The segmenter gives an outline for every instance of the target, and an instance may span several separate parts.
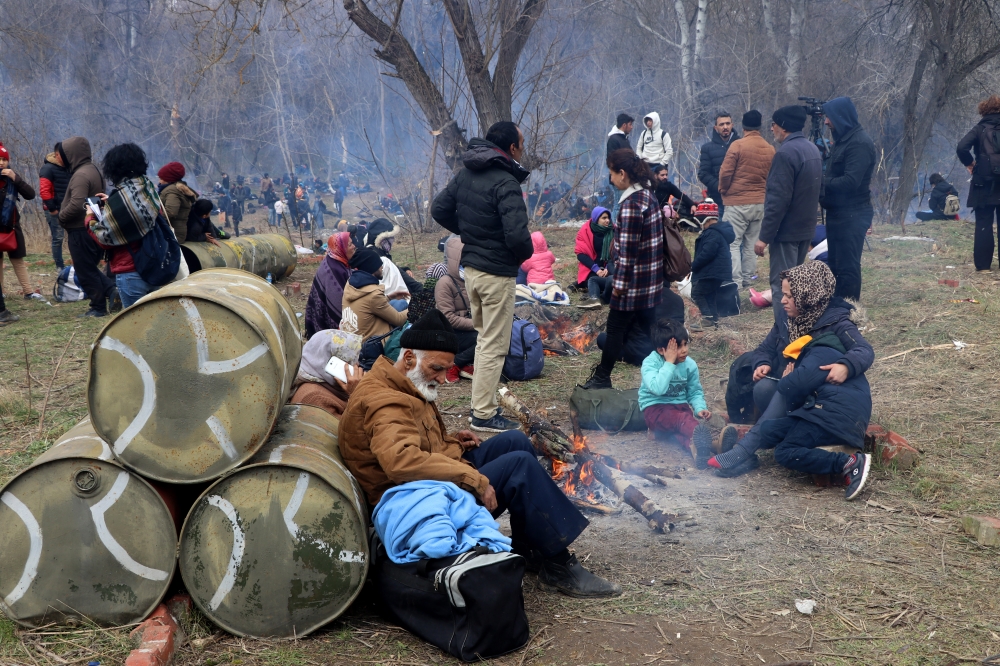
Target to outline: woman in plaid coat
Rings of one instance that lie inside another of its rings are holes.
[[[583,387],[587,389],[611,388],[611,373],[615,364],[621,357],[626,332],[634,326],[639,325],[648,333],[655,321],[655,309],[662,297],[663,281],[663,222],[662,211],[652,190],[653,177],[647,164],[630,149],[620,149],[612,152],[607,159],[612,184],[623,192],[620,198],[621,205],[614,231],[614,253],[617,258],[610,309],[606,330],[607,335],[601,361]]]

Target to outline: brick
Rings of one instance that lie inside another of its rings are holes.
[[[187,595],[176,595],[164,604],[160,604],[149,617],[131,632],[131,636],[136,637],[141,641],[139,647],[133,650],[125,662],[125,666],[165,666],[172,661],[176,647],[183,642],[182,631],[169,608],[188,609],[184,612],[190,612],[191,600]]]
[[[962,521],[963,529],[969,534],[975,537],[980,544],[986,546],[1000,546],[1000,519],[994,517],[984,516],[963,516]]]
[[[899,469],[911,469],[919,463],[920,453],[901,435],[876,424],[871,424],[868,429],[865,438],[865,450],[873,455],[884,465],[891,465]]]
[[[297,295],[301,293],[301,282],[294,282],[290,284],[292,294]]]

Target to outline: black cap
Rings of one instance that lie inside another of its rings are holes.
[[[790,105],[779,108],[772,115],[772,121],[787,132],[796,132],[800,131],[804,128],[807,118],[806,110],[802,106],[794,105]]]
[[[381,258],[374,250],[369,247],[365,247],[357,250],[349,261],[350,266],[358,270],[368,273],[373,274],[384,266]]]
[[[762,122],[762,115],[758,110],[754,109],[743,114],[742,121],[742,127],[745,129],[760,129]]]
[[[458,341],[453,328],[445,316],[437,309],[429,310],[406,330],[402,334],[399,341],[401,348],[415,350],[440,351],[457,354],[458,350]]]

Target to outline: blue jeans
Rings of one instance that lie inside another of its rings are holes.
[[[620,198],[624,190],[620,190],[612,186],[613,194],[614,198],[612,211],[611,215],[611,219],[613,224],[617,222],[617,218],[620,205]]]
[[[588,294],[591,299],[600,299],[606,288],[611,282],[613,277],[610,274],[602,278],[592,272],[587,280]]]
[[[845,443],[815,423],[794,417],[783,417],[770,420],[761,425],[761,434],[765,448],[774,448],[774,458],[777,463],[787,468],[809,474],[835,474],[842,473],[850,458],[847,454],[822,450],[820,446]]]
[[[154,287],[145,282],[137,272],[129,272],[125,273],[120,273],[115,275],[116,283],[122,303],[123,309],[130,307],[138,300],[147,294],[158,289],[160,287]]]
[[[57,268],[61,269],[65,266],[62,253],[62,248],[64,236],[64,230],[58,222],[58,216],[52,214],[46,211],[45,215],[51,234],[51,250],[52,256]]]
[[[277,226],[277,215],[274,209],[273,205],[269,207],[268,222],[269,226]]]
[[[401,312],[408,309],[409,303],[404,299],[393,299],[389,301],[389,302],[392,307],[399,312]]]

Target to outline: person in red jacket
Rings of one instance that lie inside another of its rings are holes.
[[[69,181],[70,173],[63,162],[60,153],[61,143],[56,143],[53,151],[46,156],[45,161],[39,170],[39,193],[42,200],[44,213],[51,232],[51,250],[53,259],[59,271],[64,268],[64,263],[62,249],[65,232],[59,223],[58,217],[59,209],[65,195]]]

